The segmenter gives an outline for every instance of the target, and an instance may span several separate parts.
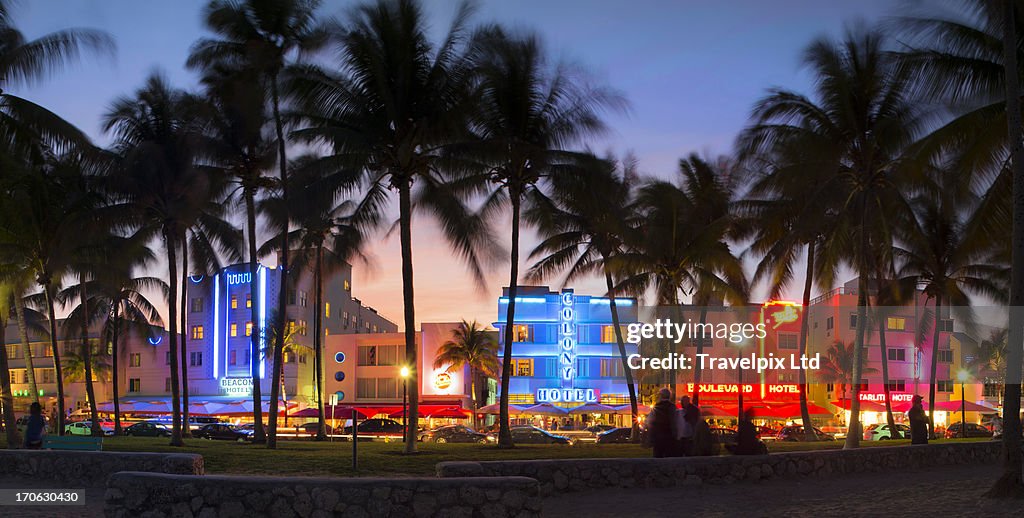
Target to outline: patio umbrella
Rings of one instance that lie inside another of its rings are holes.
[[[207,416],[212,415],[223,415],[218,411],[227,405],[219,403],[207,402],[196,402],[189,404],[188,411],[189,415],[203,415]]]
[[[631,407],[628,403],[627,405],[612,407],[615,409],[615,413],[619,415],[631,415]],[[638,415],[644,415],[648,414],[651,410],[650,406],[642,405],[638,405]]]
[[[434,411],[426,417],[437,418],[465,419],[470,417],[470,411],[458,407],[447,407]]]
[[[476,411],[481,414],[487,414],[496,415],[500,413],[500,403],[494,403],[494,404],[483,406]],[[510,415],[521,415],[526,407],[521,405],[508,404]]]
[[[894,402],[891,406],[894,413],[905,413],[909,411],[912,406],[912,401],[904,401],[902,402]],[[922,400],[922,405],[925,410],[929,410],[929,405],[928,401]],[[884,413],[884,404],[882,410]]]
[[[525,408],[523,414],[536,415],[562,416],[568,414],[568,410],[564,408],[558,407],[550,403],[541,403]]]
[[[963,401],[964,411],[972,412],[996,413],[998,410],[979,404],[969,401]],[[937,402],[935,409],[950,412],[960,412],[961,408],[961,401],[956,400],[954,401]]]
[[[592,402],[569,409],[569,414],[608,414],[615,413],[616,409],[610,406]]]
[[[169,402],[165,401],[143,401],[135,404],[134,412],[137,413],[162,414],[171,414],[171,407]]]

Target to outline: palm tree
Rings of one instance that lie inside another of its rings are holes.
[[[529,269],[528,278],[542,279],[567,269],[563,285],[590,273],[604,274],[615,337],[623,367],[630,399],[632,422],[631,440],[639,440],[638,402],[632,370],[629,366],[616,303],[616,261],[628,246],[631,238],[636,235],[641,222],[632,198],[632,182],[635,176],[635,163],[628,157],[620,170],[615,159],[599,160],[592,156],[585,166],[568,174],[558,175],[550,179],[551,192],[548,196],[538,195],[528,202],[525,218],[538,227],[542,240],[530,254],[529,259],[538,261]]]
[[[17,429],[9,365],[6,348],[0,353],[0,402],[3,412],[2,416],[8,448],[16,448],[20,443],[20,438]],[[11,284],[0,284],[0,343],[6,343],[6,329],[11,309],[7,303],[13,298]]]
[[[281,111],[280,76],[294,55],[311,52],[323,46],[326,41],[326,30],[316,23],[315,12],[319,0],[212,0],[204,11],[204,23],[219,39],[201,39],[194,44],[187,65],[191,68],[207,69],[216,66],[227,66],[234,70],[255,70],[270,94],[270,104],[276,139],[281,191],[287,222],[288,194],[286,142]],[[287,243],[281,242],[279,256],[281,274],[278,307],[284,308],[287,301],[289,267]],[[278,386],[276,382],[272,384],[270,410],[276,417],[269,422],[268,448],[276,448]],[[273,375],[275,380],[280,377],[284,345],[279,339],[276,343],[273,358]],[[283,327],[276,330],[275,336],[283,339],[284,331]],[[277,325],[284,326],[284,319],[279,319]],[[284,231],[282,239],[288,235]]]
[[[817,371],[816,376],[820,382],[839,385],[842,400],[846,401],[847,390],[851,384],[856,385],[860,382],[854,382],[856,355],[853,342],[844,342],[836,340],[826,352],[821,368]],[[860,375],[872,374],[877,370],[869,367],[861,370]]]
[[[69,352],[63,360],[66,380],[70,382],[79,382],[84,381],[89,384],[90,379],[98,381],[106,381],[112,374],[110,356],[101,342],[95,341],[88,341],[88,348],[83,348],[78,352]]]
[[[979,238],[980,233],[971,231],[972,219],[977,216],[977,203],[969,204],[955,199],[964,197],[949,187],[954,178],[939,182],[940,188],[933,194],[925,194],[915,200],[914,218],[903,229],[896,255],[901,264],[899,274],[904,283],[921,287],[925,295],[934,302],[934,327],[932,333],[929,397],[930,408],[935,408],[936,374],[942,312],[944,302],[952,311],[962,313],[961,321],[974,322],[969,313],[970,294],[981,295],[996,301],[1006,301],[1007,271],[1002,265],[992,262],[992,245],[987,239]],[[929,411],[930,428],[934,426],[933,412]]]
[[[991,331],[989,337],[981,341],[972,360],[968,365],[969,370],[979,373],[988,372],[994,373],[1000,385],[1004,384],[1006,370],[1008,329],[1004,328]]]
[[[260,84],[258,71],[243,67],[232,67],[227,64],[218,64],[203,70],[203,82],[206,88],[208,128],[212,152],[216,165],[238,185],[233,194],[238,194],[245,208],[251,297],[250,320],[255,323],[259,322],[260,305],[258,270],[256,198],[259,194],[272,186],[272,180],[263,174],[272,168],[275,156],[273,142],[265,130],[269,119],[266,114],[266,89]],[[261,374],[257,368],[252,371],[253,400],[254,444],[266,444],[262,413]],[[259,329],[250,334],[250,357],[260,357],[260,337],[266,336],[265,330]]]
[[[921,126],[923,103],[914,103],[911,97],[913,83],[908,71],[885,47],[885,40],[879,32],[857,28],[849,31],[841,43],[819,38],[805,52],[804,61],[815,77],[816,99],[786,90],[774,90],[754,108],[754,126],[750,140],[757,148],[769,150],[778,146],[788,150],[814,149],[807,161],[821,171],[814,177],[821,190],[831,190],[842,203],[835,207],[830,232],[823,237],[820,256],[820,269],[833,279],[841,265],[849,265],[859,273],[855,377],[861,375],[868,291],[875,257],[885,255],[893,240],[894,227],[907,218],[910,211],[903,194],[913,192],[914,182],[919,181],[914,168],[904,167],[908,145],[914,142]],[[853,389],[851,430],[859,427],[858,383]],[[846,448],[859,446],[859,433],[847,434]]]
[[[322,145],[330,150],[319,166],[345,172],[358,171],[364,174],[366,214],[383,212],[389,190],[398,191],[398,225],[401,244],[406,361],[413,382],[409,384],[409,417],[416,423],[419,401],[412,251],[412,217],[414,207],[436,217],[446,238],[467,263],[479,283],[483,285],[482,258],[496,258],[498,251],[484,221],[469,211],[461,201],[468,192],[479,192],[479,182],[452,182],[459,169],[442,153],[451,142],[468,140],[467,117],[472,64],[466,44],[465,24],[472,10],[462,3],[451,26],[439,45],[431,41],[422,8],[417,0],[381,0],[350,11],[348,30],[334,34],[339,60],[336,73],[308,66],[295,74],[290,87],[302,127],[291,134],[303,142]],[[405,452],[416,451],[415,426],[409,426]]]
[[[153,75],[147,79],[145,86],[137,91],[134,97],[123,97],[115,101],[104,119],[104,130],[114,133],[117,164],[110,175],[109,189],[121,213],[129,215],[126,219],[140,229],[140,236],[158,236],[162,239],[167,261],[170,366],[172,401],[172,446],[182,446],[180,383],[179,348],[177,303],[179,279],[177,250],[190,226],[223,186],[213,180],[205,169],[196,166],[196,155],[202,151],[203,139],[196,111],[197,101],[184,92],[171,88],[161,76]]]
[[[435,369],[448,365],[447,372],[453,372],[468,366],[470,371],[471,393],[471,401],[474,425],[476,422],[476,413],[478,408],[477,399],[478,395],[476,381],[484,376],[491,377],[496,376],[499,369],[499,362],[497,354],[498,345],[491,333],[475,321],[471,322],[464,320],[452,332],[452,339],[445,342],[439,349],[433,364]]]
[[[314,386],[319,413],[316,440],[327,440],[324,401],[324,372],[323,343],[325,334],[323,325],[324,301],[324,277],[346,265],[353,257],[362,257],[361,249],[364,245],[363,233],[354,222],[359,220],[359,215],[351,212],[359,210],[360,205],[347,200],[339,203],[337,193],[346,189],[333,184],[341,175],[324,175],[322,170],[312,167],[303,168],[302,163],[309,163],[311,159],[295,161],[289,181],[293,183],[289,191],[293,193],[291,200],[292,208],[289,214],[294,224],[285,241],[295,254],[293,265],[296,271],[309,270],[314,276],[314,318],[313,322],[314,348]],[[280,219],[284,212],[281,208],[283,200],[279,198],[269,198],[263,204],[267,212]],[[279,236],[273,236],[261,252],[265,254],[272,250],[281,253],[277,245],[282,242]],[[283,230],[286,226],[279,220],[274,226]]]
[[[479,55],[477,62],[476,106],[470,124],[474,134],[476,152],[486,168],[489,179],[498,186],[486,204],[486,212],[494,211],[501,206],[511,206],[511,244],[507,310],[503,341],[504,347],[501,381],[499,447],[512,447],[508,406],[516,297],[519,278],[519,242],[521,209],[525,199],[535,195],[541,181],[556,174],[567,162],[577,158],[565,149],[587,138],[605,133],[606,128],[600,117],[601,111],[622,103],[611,91],[590,86],[584,78],[563,65],[552,65],[538,36],[533,34],[511,35],[499,27],[488,29],[478,37]]]
[[[39,403],[38,386],[34,371],[35,367],[32,348],[29,340],[28,329],[29,324],[24,299],[25,291],[32,280],[22,270],[22,275],[13,283],[11,295],[11,302],[19,332],[19,336],[22,346],[26,369],[26,376],[33,402]]]

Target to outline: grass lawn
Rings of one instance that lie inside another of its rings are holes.
[[[103,445],[105,451],[186,452],[203,455],[207,474],[249,474],[319,476],[433,476],[435,463],[446,461],[471,460],[511,460],[565,458],[611,458],[650,457],[651,451],[639,445],[602,445],[583,443],[573,446],[545,445],[522,445],[510,450],[499,450],[494,445],[420,443],[418,455],[404,455],[402,443],[360,442],[358,446],[359,471],[354,473],[351,468],[352,443],[348,442],[279,441],[277,450],[236,442],[188,439],[184,448],[171,447],[163,438],[107,437]],[[767,443],[771,452],[805,451],[843,448],[842,440],[812,443]],[[908,444],[908,440],[864,441],[860,444],[865,447],[892,446]],[[964,440],[940,440],[932,442],[959,442]],[[0,447],[6,446],[0,436]],[[972,441],[990,439],[966,439]]]

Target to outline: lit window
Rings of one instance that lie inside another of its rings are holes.
[[[614,359],[601,359],[600,368],[600,377],[624,377],[624,371],[621,359],[616,358]]]
[[[890,330],[902,331],[905,330],[906,324],[906,319],[901,317],[887,317],[887,329]]]
[[[344,290],[348,292],[351,291],[351,287],[350,282],[347,278],[345,281],[344,279]]]
[[[325,302],[325,306],[324,317],[329,319],[330,315],[330,302]]]
[[[204,329],[202,325],[197,325],[192,327],[191,332],[191,338],[195,340],[204,339]]]
[[[528,377],[533,376],[533,370],[534,363],[532,358],[527,358],[523,359],[512,359],[512,376]]]
[[[134,393],[141,392],[141,382],[140,378],[130,378],[129,381],[129,386],[128,391]]]
[[[251,294],[247,294],[246,297],[246,308],[251,308],[252,306],[252,301]]]
[[[141,353],[131,353],[130,358],[130,367],[141,367]]]
[[[252,336],[253,324],[251,321],[247,321],[245,325],[245,335],[248,336]]]
[[[513,342],[533,342],[534,340],[533,326],[524,324],[513,325]]]
[[[230,326],[230,332],[229,332],[231,337],[236,337],[237,335],[237,324],[235,323],[231,323]]]
[[[233,295],[232,294],[230,301],[230,305],[231,309],[237,309],[238,305],[237,296]]]

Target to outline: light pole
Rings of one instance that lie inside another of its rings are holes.
[[[737,428],[743,419],[744,412],[743,407],[743,378],[742,355],[743,348],[746,344],[745,341],[736,342],[737,352],[737,359],[739,360],[737,363],[738,374],[737,379],[737,399],[738,403],[737,414]]]
[[[961,385],[961,421],[960,434],[961,438],[966,438],[965,412],[965,397],[964,386],[969,374],[966,370],[961,369],[958,373],[958,379]]]
[[[407,423],[408,419],[407,413],[408,409],[407,400],[407,379],[410,373],[410,369],[406,366],[400,368],[400,374],[403,384],[403,416],[402,420],[403,426],[403,435],[402,442],[406,442],[408,427]]]

